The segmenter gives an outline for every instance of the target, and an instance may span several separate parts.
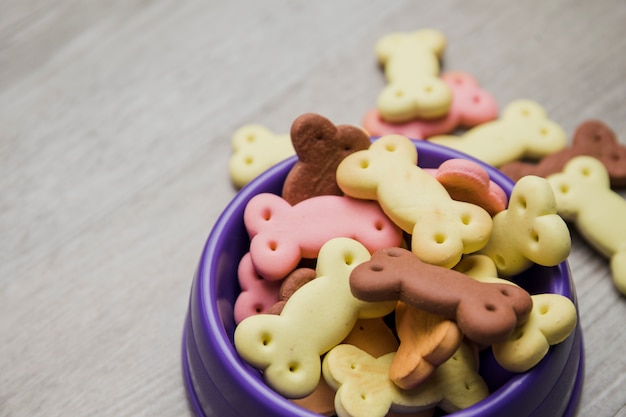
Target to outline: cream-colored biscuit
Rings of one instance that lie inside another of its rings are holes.
[[[506,106],[499,119],[479,125],[458,136],[445,135],[429,137],[428,141],[461,151],[475,157],[490,165],[497,167],[506,163],[524,158],[537,159],[561,150],[567,145],[567,136],[561,126],[549,119],[544,108],[536,102],[529,100],[517,100]]]
[[[396,302],[369,303],[358,300],[350,292],[349,276],[353,268],[371,258],[368,250],[359,242],[346,238],[334,238],[321,247],[316,268],[318,277],[301,287],[287,300],[280,315],[261,314],[246,318],[235,328],[234,341],[237,351],[246,362],[261,370],[268,385],[287,398],[302,398],[312,393],[318,386],[321,368],[320,356],[342,341],[352,330],[357,319],[382,317],[394,310]]]
[[[473,204],[452,200],[444,186],[433,177],[417,166],[417,151],[410,139],[399,135],[387,135],[373,142],[369,149],[353,153],[342,161],[337,170],[337,183],[346,194],[356,198],[377,200],[385,213],[394,223],[412,236],[412,252],[423,261],[440,266],[451,267],[459,261],[463,253],[469,253],[480,249],[487,243],[492,227],[492,219],[485,210]]]
[[[335,398],[335,408],[339,417],[383,417],[390,411],[401,411],[408,412],[424,410],[438,406],[448,412],[454,412],[468,407],[485,398],[488,394],[487,386],[477,371],[477,366],[472,348],[463,343],[450,359],[439,366],[433,375],[416,388],[409,390],[404,390],[394,384],[388,375],[395,352],[376,358],[351,345],[341,344],[331,350],[325,357],[323,363],[323,375],[329,385],[337,390]]]
[[[584,238],[602,254],[610,260],[613,281],[619,291],[626,296],[626,221],[626,202],[622,196],[610,189],[610,181],[608,173],[604,165],[598,160],[589,156],[578,156],[569,161],[565,166],[562,172],[548,176],[548,181],[551,185],[555,193],[558,212],[564,218],[573,222]]]
[[[452,100],[452,92],[448,85],[439,78],[440,67],[439,60],[445,48],[445,37],[441,32],[431,29],[423,29],[415,32],[405,33],[392,33],[381,38],[375,45],[375,50],[378,60],[383,66],[388,83],[378,97],[377,106],[380,114],[383,119],[390,122],[404,122],[418,117],[426,119],[444,116],[449,110]]]
[[[564,221],[557,213],[557,207],[555,197],[551,187],[545,178],[534,176],[526,176],[518,181],[513,189],[507,209],[496,214],[493,219],[493,230],[488,244],[478,252],[488,256],[494,261],[500,276],[511,277],[520,273],[536,263],[543,266],[554,266],[566,259],[570,252],[571,246],[571,240],[568,227]]]
[[[233,183],[236,187],[241,188],[253,179],[272,166],[281,161],[295,154],[291,139],[289,134],[277,134],[261,125],[253,124],[243,126],[236,130],[232,137],[232,144],[233,152],[229,161],[229,174]]]
[[[550,346],[563,342],[574,330],[577,323],[577,316],[576,307],[570,299],[559,294],[540,294],[532,296],[533,302],[533,308],[527,322],[517,328],[507,341],[495,344],[492,347],[495,359],[503,368],[513,372],[523,372],[532,368],[545,356]]]
[[[505,341],[493,344],[492,349],[496,360],[503,368],[513,372],[524,372],[535,366],[546,354],[551,346],[562,342],[574,331],[577,324],[577,312],[574,303],[568,298],[559,294],[536,294],[531,296],[533,303],[533,307],[527,320],[515,329],[512,335]],[[512,283],[497,277],[496,266],[490,258],[484,255],[470,255],[457,264],[454,269],[482,282],[500,283],[507,282]]]

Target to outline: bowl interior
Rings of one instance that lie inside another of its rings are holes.
[[[257,194],[265,192],[280,194],[285,177],[297,159],[293,157],[276,165],[251,182],[238,193],[219,218],[213,230],[202,255],[198,276],[201,294],[207,314],[205,319],[215,341],[221,345],[221,360],[230,372],[240,380],[247,392],[262,396],[279,408],[289,408],[294,406],[265,385],[259,372],[246,364],[239,358],[233,344],[233,337],[235,325],[233,317],[233,307],[240,290],[237,280],[237,268],[239,261],[248,250],[250,241],[243,222],[243,212],[248,201]],[[536,265],[512,280],[532,294],[539,293],[556,293],[575,299],[567,265],[565,262],[555,267],[544,267]],[[521,374],[513,374],[502,369],[495,361],[489,348],[481,353],[480,371],[492,394],[482,402],[497,401],[494,392],[521,389],[534,370]],[[424,141],[414,141],[418,151],[418,165],[424,168],[435,168],[448,159],[461,157],[476,160],[453,150]],[[481,163],[489,173],[490,177],[510,195],[514,185],[510,179],[495,169]],[[300,408],[299,415],[317,415],[303,412]]]

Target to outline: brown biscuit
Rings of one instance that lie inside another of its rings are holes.
[[[309,268],[298,268],[289,274],[283,281],[280,287],[278,301],[268,309],[267,314],[280,314],[285,304],[291,295],[301,287],[310,281],[316,278],[316,273],[315,269]]]
[[[611,186],[615,188],[626,187],[626,146],[619,143],[615,134],[607,125],[598,120],[589,120],[579,125],[575,132],[571,146],[551,155],[544,157],[540,162],[536,164],[519,161],[512,162],[501,166],[499,169],[515,181],[526,175],[533,175],[545,177],[562,171],[566,163],[574,157],[584,155],[595,157],[604,164],[609,174]]]
[[[463,333],[471,340],[483,345],[489,345],[506,340],[518,325],[526,320],[532,307],[532,299],[526,291],[514,285],[479,282],[460,272],[423,262],[408,250],[394,247],[380,250],[374,253],[371,259],[355,267],[350,276],[351,290],[354,296],[362,300],[372,302],[398,300],[420,309],[455,321]]]
[[[311,197],[322,195],[344,195],[336,181],[336,171],[337,167],[344,157],[356,151],[367,149],[370,144],[369,135],[361,128],[349,125],[334,125],[331,121],[320,115],[312,113],[307,113],[300,116],[293,122],[290,133],[291,138],[298,160],[286,177],[281,196],[292,205]]]

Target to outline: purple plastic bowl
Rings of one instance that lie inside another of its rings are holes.
[[[297,159],[293,157],[276,165],[251,182],[237,194],[218,219],[205,245],[191,290],[188,314],[185,323],[182,348],[183,374],[191,406],[198,417],[285,417],[290,416],[313,417],[318,415],[302,408],[283,398],[265,384],[260,373],[240,359],[233,345],[234,322],[233,306],[240,291],[237,280],[237,269],[239,261],[248,250],[249,238],[243,223],[243,214],[246,204],[254,195],[264,192],[280,194],[285,177]],[[529,371],[519,374],[508,373],[498,365],[489,348],[481,353],[480,372],[490,389],[491,394],[484,400],[469,408],[452,414],[457,417],[546,417],[570,417],[575,415],[584,375],[582,333],[578,327],[565,341],[552,347],[544,359]],[[531,293],[557,293],[568,297],[577,304],[575,291],[567,262],[548,268],[535,266],[516,277],[515,281]],[[456,151],[424,141],[414,141],[419,155],[419,167],[433,168],[450,158],[464,158],[479,161]],[[492,179],[510,195],[514,184],[505,175],[491,167],[481,163]]]

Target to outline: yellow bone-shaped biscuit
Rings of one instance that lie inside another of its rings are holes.
[[[559,294],[532,294],[533,306],[527,321],[520,325],[506,341],[491,345],[496,360],[503,368],[513,372],[524,372],[535,366],[546,354],[551,346],[562,342],[574,331],[578,321],[576,308],[573,302],[568,298]],[[482,282],[501,283],[505,282],[512,283],[497,277],[496,266],[490,258],[484,255],[470,255],[457,264],[454,269]]]
[[[347,238],[334,238],[323,245],[320,251],[316,270],[318,277],[297,290],[287,301],[280,315],[261,314],[246,318],[236,327],[234,337],[235,347],[242,358],[253,366],[264,371],[264,377],[268,385],[287,398],[302,398],[314,391],[319,382],[321,367],[320,356],[342,341],[352,330],[357,319],[382,317],[394,310],[396,302],[371,303],[358,300],[351,294],[349,282],[350,271],[359,264],[370,259],[370,254],[361,243]]]
[[[488,244],[478,252],[490,257],[495,263],[500,276],[510,277],[520,273],[536,263],[545,266],[551,266],[556,265],[566,259],[570,252],[571,246],[571,239],[567,225],[557,213],[557,207],[555,197],[551,187],[545,178],[534,176],[527,176],[522,178],[516,183],[511,195],[507,209],[496,214],[493,219],[493,230]]]
[[[404,122],[418,117],[425,118],[434,118],[443,116],[448,112],[452,99],[452,94],[448,85],[439,78],[440,67],[439,59],[445,48],[446,39],[441,32],[431,29],[423,29],[415,32],[405,33],[392,33],[381,38],[375,45],[375,51],[379,62],[383,65],[388,84],[379,95],[377,105],[381,117],[390,122]]]
[[[236,130],[232,137],[232,142],[233,153],[229,161],[229,174],[233,183],[236,187],[241,188],[253,179],[275,164],[295,154],[289,134],[276,134],[265,127],[257,124],[251,124],[243,126]]]
[[[346,194],[356,198],[377,200],[385,213],[394,223],[408,233],[412,234],[412,252],[424,262],[446,267],[451,267],[459,261],[463,253],[469,253],[480,249],[486,244],[492,229],[492,219],[485,210],[473,204],[452,200],[445,188],[433,177],[416,165],[418,156],[415,146],[408,138],[398,135],[387,135],[373,142],[369,149],[353,153],[342,161],[337,170],[337,183]]]
[[[435,136],[427,139],[431,142],[446,146],[468,154],[489,164],[497,167],[512,161],[525,158],[537,159],[563,149],[567,144],[567,138],[563,129],[557,124],[548,118],[544,109],[536,102],[529,100],[518,100],[509,104],[503,111],[502,115],[499,119],[479,125],[469,130],[459,137],[447,135]]]
[[[477,372],[477,366],[472,349],[467,344],[462,344],[454,355],[440,366],[423,384],[410,390],[404,390],[395,385],[388,376],[389,368],[396,353],[390,353],[376,358],[351,345],[341,344],[331,350],[325,357],[323,363],[323,375],[328,384],[337,390],[335,398],[335,409],[339,417],[383,417],[390,411],[412,412],[431,408],[437,406],[448,412],[454,412],[468,407],[485,398],[489,394],[486,384]]]
[[[626,202],[622,196],[610,189],[610,180],[605,166],[598,160],[589,156],[579,156],[569,161],[561,173],[554,174],[548,177],[548,181],[554,190],[559,214],[568,220],[574,222],[577,228],[586,240],[602,254],[610,260],[613,281],[619,291],[626,296],[626,221]]]

